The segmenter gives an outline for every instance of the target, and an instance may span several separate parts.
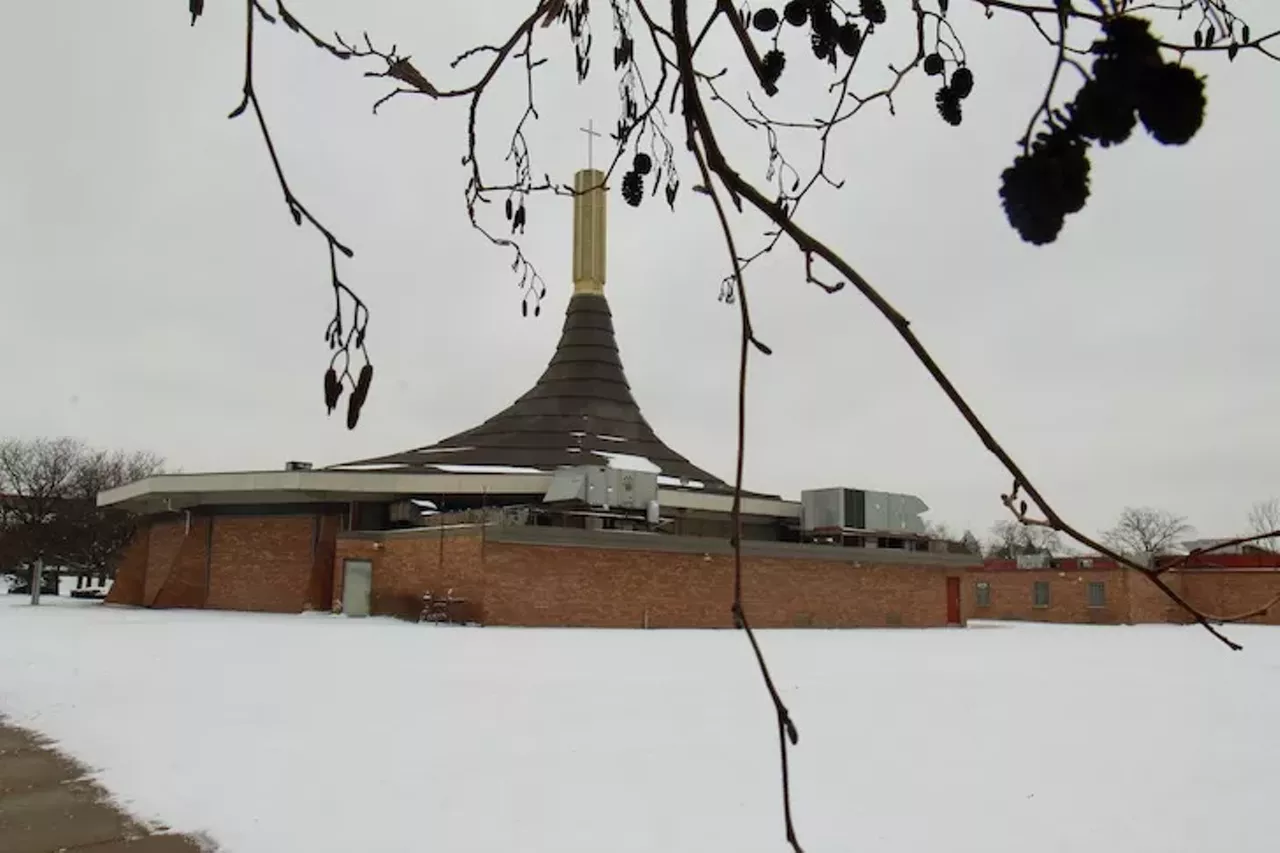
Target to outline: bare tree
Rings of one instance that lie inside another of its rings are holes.
[[[1061,536],[1055,531],[1044,527],[1023,525],[1015,520],[1007,519],[996,522],[992,527],[986,550],[987,556],[1009,559],[1022,555],[1046,554],[1059,556],[1063,550]]]
[[[116,556],[133,532],[132,516],[122,510],[97,507],[97,493],[160,471],[163,463],[152,453],[95,450],[72,438],[30,440],[8,439],[0,441],[0,502],[4,523],[0,530],[0,567],[9,570],[41,559],[87,574],[107,575]]]
[[[1255,34],[1227,0],[1016,2],[1012,0],[915,0],[888,8],[884,0],[801,0],[736,7],[728,0],[607,0],[620,105],[607,184],[621,171],[620,192],[629,205],[659,193],[674,208],[684,168],[692,168],[694,188],[723,235],[726,271],[720,297],[738,308],[740,323],[732,616],[749,641],[777,716],[786,837],[799,850],[789,806],[788,750],[798,732],[772,680],[742,604],[740,511],[749,359],[770,353],[750,309],[746,282],[753,265],[770,251],[791,249],[799,278],[831,294],[851,286],[885,319],[1014,482],[1001,500],[1019,523],[1060,533],[1139,571],[1222,642],[1238,648],[1160,577],[1160,573],[1107,548],[1065,520],[992,433],[898,310],[845,256],[810,232],[801,218],[810,193],[841,189],[844,178],[830,173],[826,154],[841,129],[867,107],[899,108],[901,82],[915,72],[937,80],[932,102],[944,127],[961,124],[982,58],[966,52],[961,34],[982,16],[1011,15],[1027,22],[1027,40],[1047,52],[1045,94],[1026,122],[1009,126],[1016,143],[1011,165],[999,176],[1001,204],[1012,227],[1024,241],[1043,246],[1057,238],[1067,218],[1082,211],[1091,193],[1090,158],[1097,150],[1128,141],[1139,123],[1159,144],[1182,145],[1200,130],[1206,103],[1204,79],[1183,62],[1191,54],[1210,52],[1280,59],[1268,46],[1280,30]],[[594,38],[588,0],[530,0],[499,42],[465,47],[447,67],[463,77],[454,83],[433,56],[415,63],[387,34],[329,37],[291,12],[282,0],[245,0],[245,72],[240,103],[231,116],[253,115],[291,218],[323,238],[335,311],[325,331],[331,352],[324,378],[324,400],[331,413],[348,387],[347,424],[354,428],[373,379],[367,348],[370,308],[341,277],[338,263],[353,252],[304,202],[289,182],[255,86],[255,26],[281,23],[336,59],[367,62],[365,73],[393,86],[373,107],[410,97],[432,102],[459,100],[467,106],[464,207],[473,227],[510,256],[524,296],[521,309],[536,316],[546,288],[519,241],[537,195],[574,192],[534,168],[527,129],[541,117],[534,98],[550,55],[543,34],[550,28],[567,29],[578,80],[588,77]],[[493,81],[507,71],[522,76],[526,102],[511,114],[506,174],[497,179],[478,152],[478,116]],[[768,153],[761,182],[720,140],[726,123],[758,135]],[[882,82],[863,82],[882,72],[862,61],[866,44],[896,30],[903,34],[903,52]],[[814,146],[805,158],[783,151],[796,139]],[[204,0],[189,0],[192,24],[203,13]]]
[[[151,452],[118,451],[89,451],[82,456],[67,494],[67,505],[61,516],[64,533],[60,559],[64,566],[77,570],[82,577],[96,575],[101,582],[112,576],[116,558],[132,537],[136,527],[132,514],[118,508],[97,506],[97,497],[100,492],[127,484],[163,471],[163,459]]]
[[[925,534],[932,539],[944,541],[953,541],[955,538],[953,533],[947,524],[944,522],[929,521],[925,523]]]
[[[1167,511],[1144,507],[1126,507],[1122,512],[1115,526],[1103,533],[1103,539],[1111,548],[1129,557],[1147,558],[1171,553],[1181,538],[1194,533],[1194,528],[1188,524],[1186,518]]]
[[[8,527],[5,538],[10,544],[6,549],[12,560],[21,555],[23,563],[50,556],[57,548],[62,534],[57,524],[58,512],[75,480],[83,446],[72,438],[24,440],[0,439],[0,499],[4,504]]]
[[[981,543],[972,531],[966,529],[963,533],[960,540],[965,552],[971,554],[979,556],[983,555],[983,549]]]
[[[1280,538],[1269,534],[1273,531],[1280,530],[1280,499],[1271,498],[1266,500],[1255,502],[1249,513],[1249,520],[1251,532],[1261,536],[1255,543],[1257,547],[1274,552],[1280,549]]]

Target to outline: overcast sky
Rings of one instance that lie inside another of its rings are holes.
[[[369,342],[378,377],[357,431],[326,415],[321,394],[330,299],[323,241],[290,221],[252,119],[226,120],[239,95],[243,63],[241,3],[215,2],[193,30],[181,2],[100,3],[6,0],[0,19],[9,43],[0,57],[0,99],[7,115],[0,143],[0,371],[5,389],[0,436],[75,435],[98,445],[154,450],[183,470],[275,469],[292,458],[328,465],[426,444],[486,419],[532,385],[552,352],[570,291],[570,201],[547,197],[533,203],[525,246],[550,286],[542,317],[523,319],[508,256],[469,228],[462,205],[465,104],[402,97],[373,117],[369,107],[387,88],[280,27],[263,27],[257,83],[285,167],[299,197],[357,252],[342,272],[373,308]],[[837,247],[901,310],[983,417],[1065,516],[1096,532],[1130,504],[1184,512],[1203,536],[1240,531],[1252,501],[1280,494],[1276,268],[1280,67],[1255,56],[1195,60],[1209,76],[1210,105],[1205,129],[1185,148],[1162,148],[1144,137],[1093,155],[1093,197],[1052,247],[1027,247],[1006,224],[995,193],[1053,59],[1026,20],[1002,14],[987,22],[968,2],[951,4],[977,79],[961,128],[946,127],[933,110],[933,81],[919,78],[899,90],[897,117],[872,107],[840,136],[828,159],[846,189],[813,198],[798,219]],[[759,333],[776,354],[752,362],[747,486],[795,497],[802,488],[837,485],[919,494],[933,509],[929,517],[983,533],[1000,515],[1007,479],[889,327],[851,289],[831,297],[806,284],[795,253],[778,253],[749,277]],[[608,293],[632,390],[659,436],[693,461],[729,480],[733,471],[737,313],[716,301],[726,262],[708,202],[688,192],[694,164],[687,162],[675,214],[656,202],[634,210],[611,196]],[[471,80],[447,62],[469,44],[500,39],[531,1],[292,0],[291,9],[316,29],[394,42],[439,83]],[[538,78],[541,119],[531,135],[536,170],[566,181],[586,160],[581,125],[613,126],[616,112],[607,3],[596,3],[594,79],[577,88],[562,27],[537,33],[552,61]],[[479,130],[500,155],[522,87],[518,72],[495,89]],[[764,178],[764,144],[723,122],[725,143],[747,177]],[[911,34],[894,3],[874,65],[883,67]],[[826,79],[796,38],[785,82]],[[1280,24],[1267,2],[1237,3],[1259,33]]]

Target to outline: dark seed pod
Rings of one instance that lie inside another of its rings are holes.
[[[949,86],[950,89],[955,93],[956,97],[963,100],[969,96],[973,89],[974,80],[972,72],[966,67],[960,67],[953,74]]]
[[[624,175],[622,183],[622,194],[625,201],[632,207],[638,207],[643,199],[643,179],[640,173],[631,170]]]
[[[935,95],[936,107],[941,117],[949,124],[953,126],[958,126],[962,120],[961,106],[959,97],[949,87],[943,86]]]
[[[942,74],[945,68],[945,63],[942,57],[937,53],[930,53],[923,59],[923,68],[926,74],[930,76],[936,76]]]
[[[353,396],[358,396],[362,404],[367,399],[373,376],[373,369],[371,364],[366,363],[363,367],[357,379],[356,387],[353,392]]]
[[[785,5],[783,14],[786,21],[793,26],[797,27],[802,26],[808,21],[809,7],[808,0],[791,0]]]
[[[841,50],[846,56],[853,57],[859,52],[862,44],[862,35],[857,25],[851,22],[847,22],[838,29],[837,42]]]
[[[358,422],[363,403],[353,394],[348,401],[348,406],[346,423],[348,430],[353,430]]]
[[[512,199],[508,197],[505,203],[505,215],[508,220],[511,220],[513,216],[513,206]]]
[[[767,85],[777,86],[776,85],[785,66],[785,56],[780,50],[774,49],[767,52],[762,58],[762,69],[764,73],[762,82]]]
[[[1127,97],[1124,91],[1109,85],[1105,76],[1084,83],[1068,109],[1072,117],[1072,128],[1085,138],[1095,140],[1105,147],[1124,142],[1130,137],[1136,124],[1135,106]]]
[[[1147,131],[1160,143],[1166,145],[1182,145],[1191,140],[1203,124],[1205,107],[1204,82],[1192,69],[1167,63],[1148,75],[1138,93],[1138,115]]]
[[[875,25],[880,25],[885,23],[887,15],[885,6],[882,0],[861,0],[860,7],[861,14],[871,23]]]
[[[762,32],[770,32],[777,28],[779,24],[779,17],[777,12],[772,8],[768,7],[764,7],[755,12],[752,21],[753,26],[758,30]]]
[[[635,155],[633,162],[633,170],[642,175],[648,175],[652,168],[652,161],[650,155],[640,152]]]
[[[1087,143],[1066,130],[1058,129],[1039,137],[1029,153],[1016,158],[1013,165],[1002,173],[1000,194],[1008,221],[1026,242],[1036,245],[1043,245],[1054,241],[1063,227],[1066,215],[1080,211],[1088,200],[1090,164],[1087,155]]]
[[[325,405],[330,415],[336,406],[342,391],[342,387],[338,379],[335,368],[330,367],[326,372],[324,378],[324,391]]]

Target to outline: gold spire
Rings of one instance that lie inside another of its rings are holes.
[[[575,294],[585,293],[602,294],[606,278],[606,194],[604,188],[605,174],[597,169],[589,168],[577,172],[574,177],[573,281]]]

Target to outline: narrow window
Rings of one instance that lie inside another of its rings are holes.
[[[1033,589],[1033,605],[1036,607],[1048,607],[1050,602],[1049,583],[1046,581],[1035,581]]]
[[[975,587],[976,597],[976,605],[979,607],[989,607],[991,597],[990,590],[990,586],[988,582],[977,582]]]
[[[1103,582],[1089,582],[1087,589],[1088,606],[1091,608],[1102,608],[1106,606],[1105,585]]]

